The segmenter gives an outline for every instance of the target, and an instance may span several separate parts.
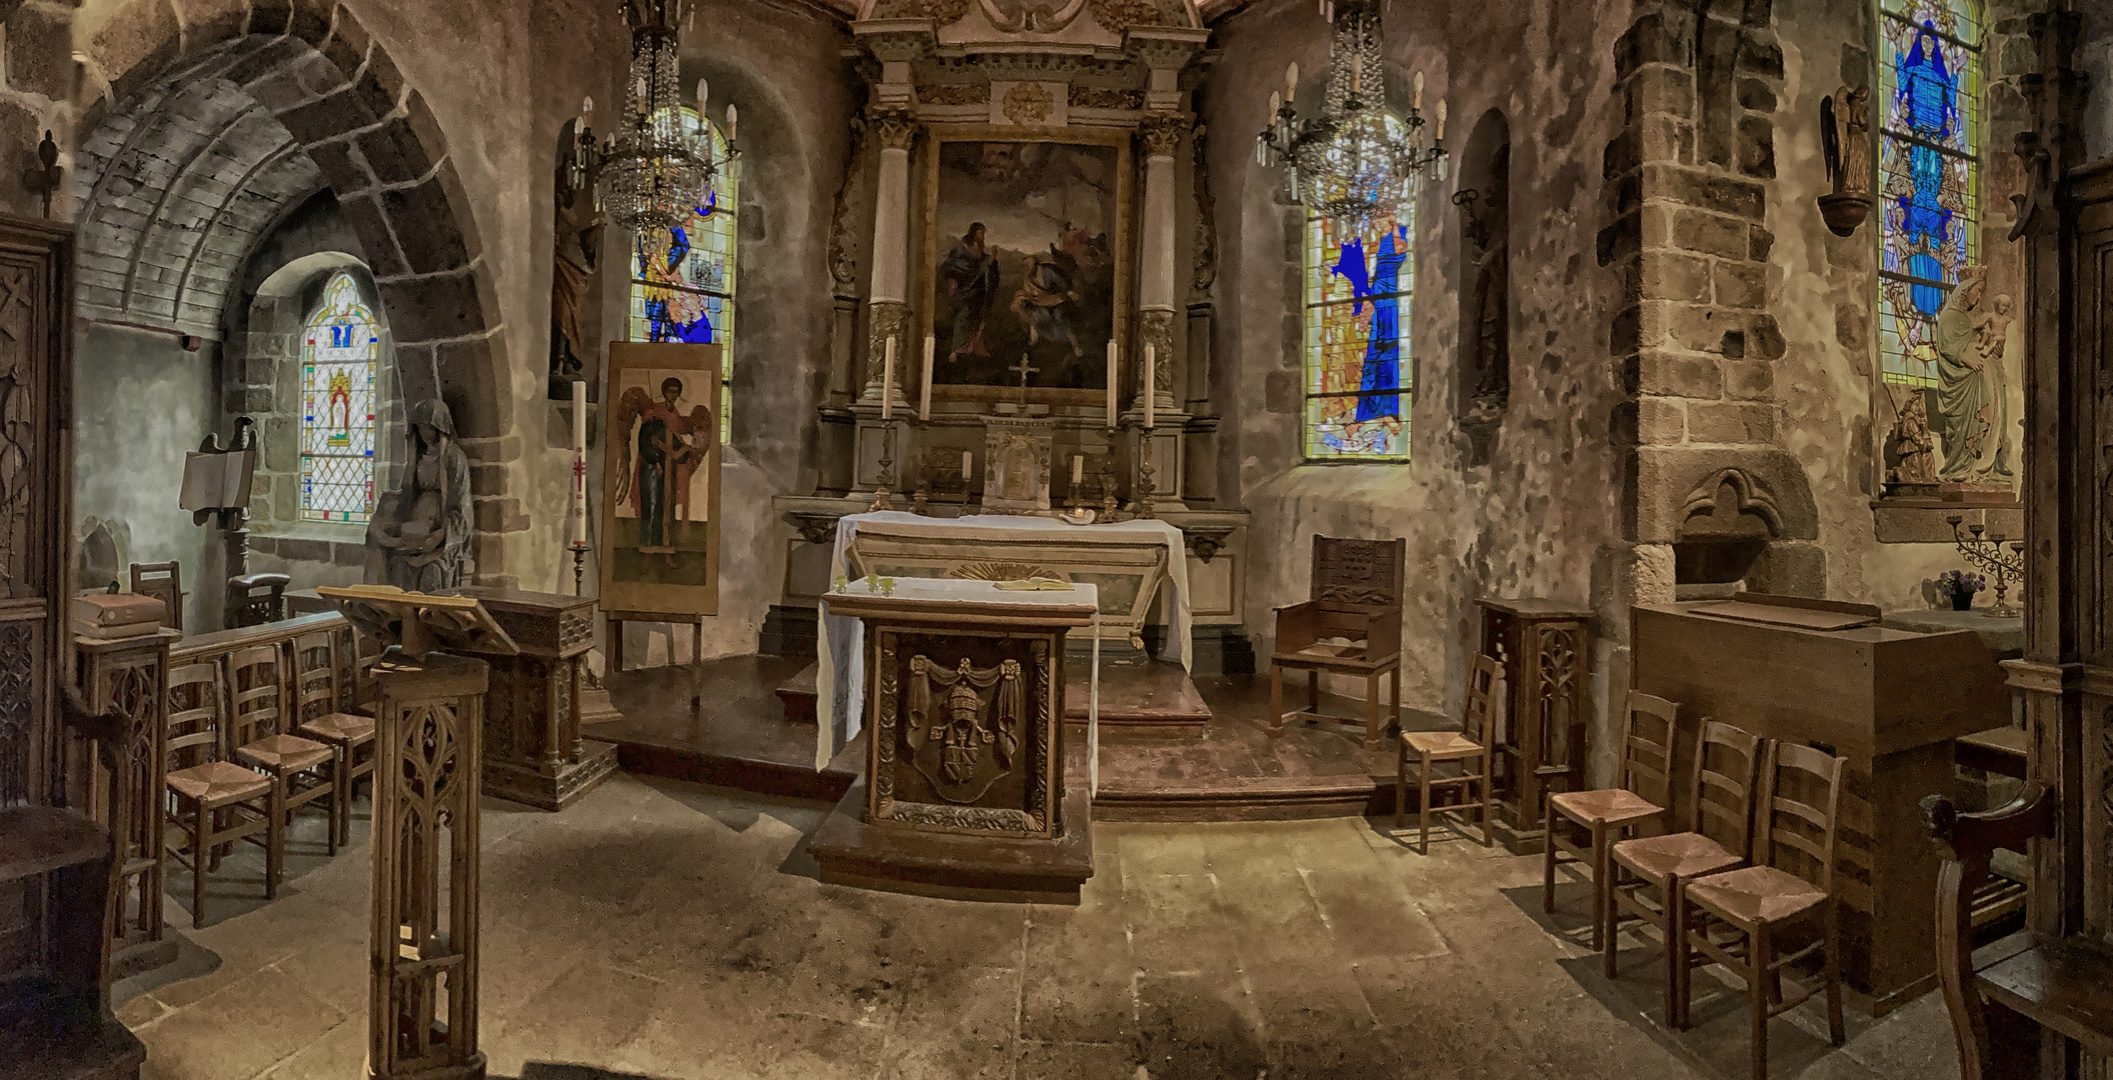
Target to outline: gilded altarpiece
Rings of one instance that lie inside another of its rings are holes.
[[[928,831],[1050,839],[1062,833],[1061,689],[1064,684],[1063,631],[1024,634],[960,630],[941,632],[874,624],[869,641],[874,723],[869,752],[867,821]]]

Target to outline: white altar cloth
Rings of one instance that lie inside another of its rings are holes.
[[[817,771],[824,769],[837,750],[835,735],[838,721],[843,724],[843,743],[848,744],[857,734],[862,719],[865,682],[863,623],[859,618],[830,614],[831,596],[874,595],[862,579],[826,594],[821,598],[817,678],[818,722]],[[1087,722],[1090,790],[1097,793],[1099,653],[1098,589],[1091,583],[1077,583],[1065,591],[1011,591],[998,589],[995,582],[961,579],[894,578],[895,598],[944,601],[967,605],[986,604],[1070,606],[1085,603],[1096,605]],[[826,711],[820,710],[823,702],[832,703]],[[1061,714],[1052,721],[1062,725]]]

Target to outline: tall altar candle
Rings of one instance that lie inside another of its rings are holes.
[[[1118,410],[1118,388],[1119,344],[1112,338],[1106,347],[1106,393],[1107,425],[1111,430],[1116,426]]]
[[[936,343],[935,335],[929,332],[925,335],[919,415],[920,420],[929,420],[931,403]]]
[[[1082,483],[1083,475],[1083,455],[1075,454],[1072,461],[1071,478],[1071,483],[1075,488]]]
[[[971,475],[973,467],[973,452],[965,450],[962,452],[961,471],[961,475],[964,481],[968,480]]]
[[[882,393],[882,408],[881,417],[884,421],[892,419],[892,404],[895,380],[895,362],[897,339],[891,336],[886,339],[884,355],[884,367]]]
[[[568,540],[574,546],[584,546],[586,542],[586,528],[587,506],[585,453],[587,441],[587,385],[584,381],[576,380],[571,383],[573,412],[572,448],[574,455],[572,487],[572,512]]]
[[[1156,359],[1154,346],[1148,342],[1144,348],[1144,364],[1141,385],[1141,394],[1143,398],[1143,425],[1147,430],[1155,427],[1156,397],[1155,387],[1156,369]]]

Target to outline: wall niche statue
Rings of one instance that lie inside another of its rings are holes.
[[[586,164],[592,139],[580,135],[578,122],[572,122],[561,139],[554,184],[554,248],[551,307],[549,398],[570,401],[572,381],[587,380],[590,398],[598,398],[597,381],[585,360],[595,352],[588,322],[582,318],[591,298],[598,295],[597,280],[599,239],[604,216],[597,210]]]
[[[411,452],[398,490],[378,498],[368,529],[367,581],[414,591],[431,593],[459,587],[474,514],[467,456],[457,444],[456,431],[448,405],[436,397],[413,404],[409,414]]]
[[[1458,423],[1467,443],[1466,464],[1487,466],[1510,394],[1509,301],[1509,125],[1502,113],[1492,109],[1476,123],[1462,158],[1461,187],[1452,200],[1459,207],[1462,227],[1458,378],[1455,397]]]

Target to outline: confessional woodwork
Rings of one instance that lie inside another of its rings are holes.
[[[1480,823],[1484,846],[1492,844],[1492,822],[1494,767],[1491,736],[1497,707],[1503,696],[1501,671],[1490,657],[1478,655],[1471,661],[1464,701],[1461,731],[1403,732],[1397,762],[1394,827],[1403,826],[1411,757],[1416,759],[1419,796],[1419,851],[1428,856],[1431,821],[1435,814],[1459,818],[1473,812]],[[1434,803],[1434,790],[1458,792],[1454,802],[1440,807]],[[1435,766],[1454,762],[1459,770],[1451,775],[1435,775]]]
[[[593,645],[595,598],[497,588],[466,587],[450,594],[478,599],[518,647],[518,654],[505,655],[465,652],[485,660],[491,666],[482,754],[486,794],[554,811],[568,807],[615,772],[616,746],[582,738],[580,705],[586,657]]]
[[[119,875],[111,900],[112,965],[122,978],[175,960],[178,945],[165,929],[163,902],[164,815],[161,797],[166,769],[168,656],[175,631],[163,630],[125,639],[74,638],[76,687],[89,711],[119,715],[125,722],[118,735],[128,742],[123,757],[129,764],[126,774],[109,774],[83,754],[74,773],[87,790],[80,792],[83,806],[117,805],[98,794],[108,784],[127,787],[124,804],[128,816],[122,820],[98,820],[111,831],[118,846]]]
[[[394,649],[376,666],[378,725],[372,839],[371,969],[367,1063],[369,1080],[479,1080],[486,1075],[478,1029],[480,754],[489,668],[483,661],[432,652],[416,659]]]
[[[1934,986],[1933,907],[1938,864],[1915,806],[1927,794],[1955,789],[1954,739],[2003,724],[2011,712],[2001,670],[1979,637],[1971,631],[1925,634],[1876,626],[1877,609],[1845,604],[1747,595],[1737,600],[1638,606],[1631,617],[1633,689],[1683,703],[1680,743],[1691,746],[1695,717],[1730,722],[1763,737],[1812,747],[1849,758],[1835,890],[1841,905],[1843,972],[1862,1009],[1883,1013]]]
[[[1325,673],[1363,678],[1365,691],[1364,746],[1376,749],[1389,728],[1399,723],[1401,635],[1405,540],[1378,541],[1314,536],[1309,601],[1276,610],[1276,648],[1271,660],[1272,735],[1280,735],[1291,719],[1356,723],[1320,713],[1320,676]],[[1308,708],[1289,714],[1283,708],[1283,681],[1288,671],[1305,671],[1308,683]],[[1391,678],[1391,712],[1381,713],[1379,683],[1382,678]]]
[[[358,780],[373,775],[375,723],[372,717],[345,711],[347,698],[341,683],[344,666],[338,654],[341,636],[325,630],[300,635],[292,641],[294,716],[298,734],[333,748],[331,823],[339,846],[349,843],[351,808]]]
[[[1546,793],[1558,787],[1571,792],[1584,788],[1592,612],[1543,600],[1486,598],[1481,601],[1481,652],[1496,659],[1504,672],[1509,698],[1494,736],[1497,747],[1499,820],[1507,825],[1505,845],[1517,855],[1540,851]]]
[[[1671,818],[1673,774],[1673,745],[1677,728],[1677,704],[1631,690],[1623,713],[1616,787],[1609,789],[1553,793],[1549,796],[1544,850],[1543,911],[1553,914],[1558,865],[1588,866],[1594,901],[1592,947],[1597,950],[1604,948],[1605,895],[1598,885],[1609,876],[1612,844],[1644,828],[1661,829]],[[1588,839],[1581,845],[1569,834],[1581,829]]]
[[[111,834],[91,820],[91,807],[71,806],[67,746],[72,738],[85,738],[111,775],[129,775],[128,739],[119,737],[122,721],[90,713],[62,688],[70,636],[64,633],[71,469],[67,436],[72,417],[72,230],[47,222],[0,218],[0,414],[0,458],[12,463],[0,472],[0,909],[24,913],[0,932],[0,1077],[136,1078],[145,1050],[113,1017],[108,1007],[108,903],[118,870]],[[99,812],[107,821],[128,820],[128,807],[107,804]],[[121,801],[127,785],[109,785],[103,794]]]
[[[1687,828],[1683,831],[1619,841],[1612,846],[1609,873],[1597,881],[1606,922],[1601,935],[1604,970],[1609,980],[1617,976],[1620,923],[1625,914],[1656,928],[1666,942],[1666,1015],[1671,1026],[1683,1029],[1687,1023],[1684,992],[1688,973],[1675,920],[1681,909],[1683,889],[1694,880],[1745,866],[1751,856],[1752,801],[1762,762],[1762,739],[1733,725],[1704,720],[1697,737],[1685,804]]]
[[[174,562],[144,564],[130,564],[131,591],[135,594],[161,600],[165,609],[162,626],[180,633],[183,629],[183,603],[185,594],[182,588],[180,563]]]
[[[1768,1080],[1768,1020],[1824,993],[1832,1045],[1845,1043],[1837,903],[1833,894],[1840,803],[1846,759],[1794,744],[1771,742],[1763,756],[1760,793],[1753,810],[1753,865],[1688,882],[1675,899],[1669,945],[1673,951],[1678,1016],[1688,1016],[1692,967],[1689,957],[1721,965],[1745,981],[1750,1006],[1750,1057],[1753,1080]],[[1819,958],[1819,984],[1792,998],[1781,993],[1782,971],[1816,954]]]
[[[265,846],[280,835],[271,828],[272,779],[254,770],[225,759],[223,669],[216,661],[175,667],[168,674],[166,757],[171,770],[163,777],[171,804],[166,817],[176,825],[183,843],[164,850],[164,857],[190,869],[192,927],[205,926],[205,887],[208,876],[218,867],[221,847],[239,839]]]

